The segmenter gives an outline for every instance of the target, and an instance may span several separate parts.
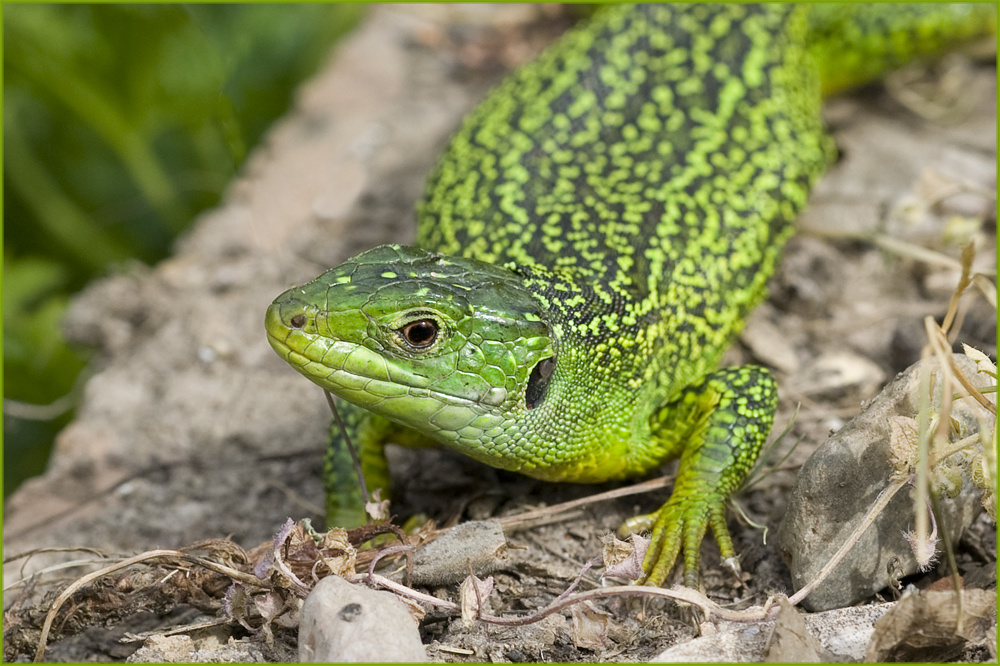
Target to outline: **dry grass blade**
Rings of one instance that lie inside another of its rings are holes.
[[[962,295],[971,283],[971,267],[974,256],[974,243],[970,242],[963,248],[960,261],[961,271],[960,279],[956,288],[952,295],[947,312],[941,325],[941,329],[946,335],[953,323],[958,309],[959,301]]]
[[[652,491],[664,488],[672,481],[671,477],[664,476],[651,480],[569,501],[511,516],[504,517],[500,519],[501,524],[505,530],[522,528],[525,524],[550,518],[558,514],[582,507],[590,504]]]
[[[982,274],[976,274],[972,279],[973,283],[981,292],[993,309],[997,309],[997,289],[995,284],[986,276]]]
[[[961,371],[957,366],[952,355],[948,353],[947,358],[948,362],[951,367],[955,377],[972,398],[991,413],[994,417],[997,416],[997,408],[995,404],[987,399],[981,390],[974,386],[964,372]]]
[[[699,591],[679,586],[669,589],[649,586],[629,585],[596,589],[569,595],[528,616],[512,618],[481,614],[478,619],[488,623],[504,626],[522,626],[537,622],[574,604],[601,598],[631,596],[641,596],[667,598],[687,603],[700,608],[707,616],[742,623],[753,623],[772,618],[775,613],[770,604],[742,611],[732,611],[721,607]],[[352,582],[363,580],[407,597],[456,613],[460,612],[459,605],[418,591],[378,575],[371,576],[360,574]]]
[[[38,641],[34,659],[37,662],[42,660],[52,626],[58,612],[65,602],[75,593],[93,581],[134,565],[157,560],[173,561],[177,560],[189,562],[227,576],[248,585],[261,587],[263,582],[252,575],[213,561],[176,550],[152,550],[120,561],[85,575],[73,582],[60,593],[47,612]]]
[[[34,657],[34,661],[38,662],[42,661],[50,630],[59,609],[74,593],[92,581],[138,563],[145,562],[153,559],[178,557],[182,555],[179,551],[171,550],[157,550],[144,553],[93,572],[78,579],[64,590],[57,598],[48,611],[43,625]]]

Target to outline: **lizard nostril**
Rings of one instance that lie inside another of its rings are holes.
[[[289,323],[292,328],[300,329],[304,327],[307,323],[307,319],[306,315],[302,314],[296,314],[290,318]]]

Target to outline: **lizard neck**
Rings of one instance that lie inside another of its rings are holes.
[[[648,453],[650,432],[649,419],[668,388],[658,382],[664,337],[663,324],[650,307],[627,288],[609,287],[606,277],[585,269],[510,265],[505,266],[520,278],[524,289],[537,301],[550,333],[555,354],[553,370],[541,396],[531,396],[529,409],[508,414],[509,422],[494,434],[460,446],[469,455],[493,465],[547,480],[593,482],[626,477],[649,469],[658,462]]]

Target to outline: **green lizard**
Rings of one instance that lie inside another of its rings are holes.
[[[266,329],[271,346],[297,370],[342,399],[345,430],[357,447],[368,488],[389,489],[384,444],[443,444],[487,464],[549,481],[601,482],[646,474],[670,459],[681,458],[672,497],[647,520],[653,536],[644,564],[649,584],[661,584],[682,554],[686,584],[697,582],[700,544],[710,526],[727,563],[737,564],[724,513],[726,500],[742,483],[769,432],[777,402],[776,381],[762,366],[717,368],[721,355],[740,329],[746,313],[765,297],[765,285],[813,185],[834,154],[819,117],[823,75],[828,91],[875,76],[917,52],[928,53],[996,23],[994,7],[817,6],[692,4],[605,7],[530,64],[515,72],[464,121],[437,164],[418,209],[418,247],[388,245],[375,248],[278,297],[266,312]],[[364,520],[363,499],[339,429],[335,426],[327,463],[328,521],[350,527]]]

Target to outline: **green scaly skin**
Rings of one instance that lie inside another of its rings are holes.
[[[937,51],[948,35],[961,37],[984,26],[966,11],[905,9],[911,25],[886,21],[882,10],[861,17],[854,8],[822,9],[816,16],[790,5],[609,6],[508,79],[463,122],[432,174],[419,210],[418,248],[389,245],[375,248],[276,298],[266,315],[270,344],[297,370],[347,402],[343,411],[348,434],[359,449],[368,488],[389,491],[384,444],[444,444],[487,464],[550,481],[598,482],[644,475],[672,458],[682,461],[669,502],[647,519],[653,539],[644,564],[650,584],[662,584],[682,551],[686,583],[697,582],[700,543],[710,526],[724,558],[735,566],[736,557],[725,523],[724,504],[745,478],[768,434],[778,400],[770,372],[757,366],[717,369],[718,362],[750,309],[765,297],[765,285],[813,185],[834,152],[819,119],[821,83],[809,44],[822,56],[821,71],[837,71],[841,61],[852,79],[867,79],[900,59],[863,25],[916,39],[918,52]],[[364,522],[362,498],[339,431],[335,426],[327,465],[328,521],[344,527]],[[867,49],[862,68],[849,49]]]

